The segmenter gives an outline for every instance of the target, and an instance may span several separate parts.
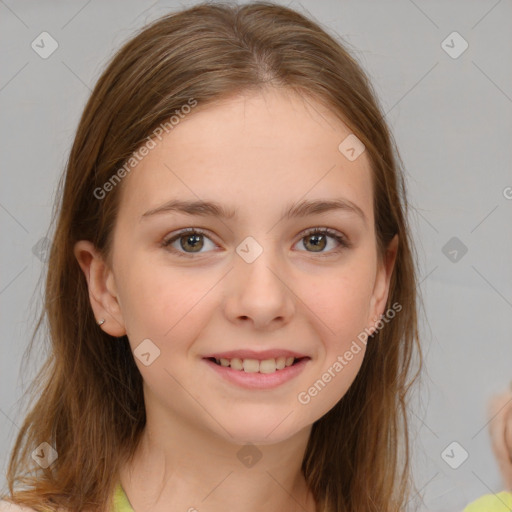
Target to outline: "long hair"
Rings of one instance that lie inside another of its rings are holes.
[[[132,458],[146,423],[141,377],[126,337],[113,338],[97,327],[89,300],[87,283],[72,250],[77,240],[91,240],[108,262],[122,184],[112,180],[140,147],[154,137],[155,131],[193,98],[200,107],[234,95],[267,87],[285,88],[326,105],[364,143],[371,165],[377,248],[380,259],[394,234],[399,236],[398,251],[386,308],[398,303],[402,310],[369,341],[360,371],[344,397],[313,425],[301,470],[322,512],[396,512],[404,510],[413,486],[410,470],[410,435],[408,431],[409,390],[421,371],[422,359],[418,333],[415,254],[409,229],[405,179],[398,151],[368,78],[344,44],[308,16],[267,1],[238,5],[207,2],[167,15],[143,28],[117,52],[101,75],[84,109],[60,185],[46,275],[44,305],[28,349],[30,353],[37,331],[47,322],[48,357],[28,391],[35,398],[18,434],[9,463],[7,477],[10,501],[46,510],[107,510],[121,465]],[[30,455],[44,441],[53,447],[59,456],[49,467],[38,467]],[[97,194],[107,181],[113,185],[107,194]],[[414,361],[418,363],[418,371],[411,376]]]

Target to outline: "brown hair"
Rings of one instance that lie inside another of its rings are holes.
[[[49,328],[49,356],[29,391],[38,395],[20,430],[11,456],[7,477],[12,501],[41,509],[102,510],[108,508],[120,466],[133,455],[146,422],[141,378],[125,335],[116,341],[97,327],[89,300],[87,282],[72,252],[77,240],[90,239],[108,261],[122,182],[99,201],[92,191],[103,186],[158,127],[193,97],[200,106],[247,91],[256,91],[266,87],[282,87],[321,102],[340,118],[364,144],[372,166],[376,239],[380,259],[395,233],[400,239],[387,305],[399,303],[402,311],[371,339],[357,377],[342,400],[314,424],[301,468],[321,512],[396,512],[404,509],[413,487],[409,463],[408,394],[423,365],[418,333],[415,257],[407,220],[406,188],[397,150],[366,74],[340,42],[317,23],[295,11],[265,1],[241,5],[205,3],[165,16],[147,26],[119,50],[99,79],[84,110],[59,189],[61,202],[49,256],[44,307],[29,348],[45,318]],[[58,451],[58,459],[45,470],[32,464],[30,454],[42,441],[50,444]],[[418,371],[410,378],[414,355],[418,356]]]

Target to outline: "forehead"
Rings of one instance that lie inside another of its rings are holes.
[[[239,210],[241,216],[248,210],[268,211],[281,205],[301,199],[342,196],[355,203],[371,218],[373,217],[371,171],[366,151],[352,162],[340,151],[339,146],[351,133],[350,129],[324,106],[313,100],[288,91],[272,89],[227,99],[211,104],[197,106],[166,134],[133,169],[123,181],[121,207],[135,219],[147,210],[173,198],[212,199]]]

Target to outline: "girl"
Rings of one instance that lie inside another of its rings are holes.
[[[405,185],[394,143],[366,75],[345,48],[315,22],[288,8],[261,1],[241,6],[205,3],[158,19],[121,48],[100,78],[82,115],[67,166],[46,280],[45,314],[49,325],[50,355],[37,379],[38,399],[22,425],[8,468],[9,502],[35,510],[226,511],[403,511],[411,496],[407,410],[408,393],[422,365],[417,326],[416,267],[408,223]]]

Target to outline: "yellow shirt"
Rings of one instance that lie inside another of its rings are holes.
[[[134,511],[124,491],[120,482],[118,482],[114,491],[112,502],[111,512],[134,512]],[[0,499],[0,512],[38,512],[35,509],[15,504],[3,499]]]
[[[486,494],[468,505],[463,512],[510,512],[512,509],[512,493],[510,492],[505,491],[495,494]]]
[[[112,507],[111,512],[134,512],[134,511],[120,483],[118,483],[115,489],[113,499],[113,503]]]

